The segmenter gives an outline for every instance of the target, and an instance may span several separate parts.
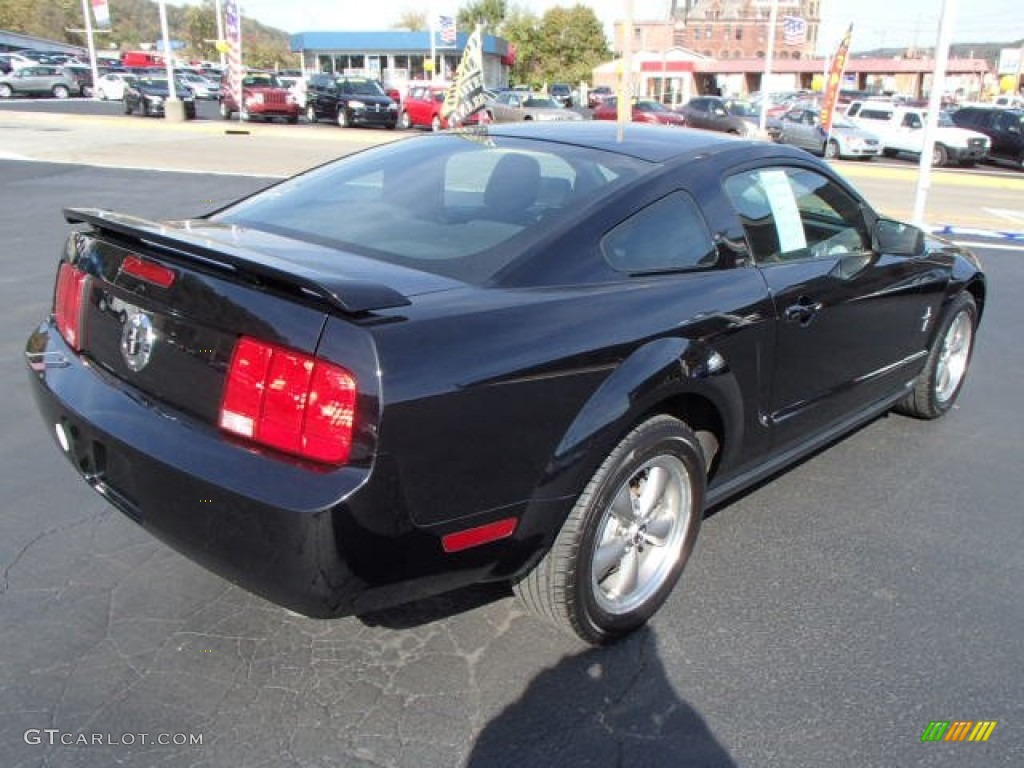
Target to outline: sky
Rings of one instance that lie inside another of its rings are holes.
[[[953,42],[993,42],[1014,41],[1024,38],[1024,1],[1016,0],[822,0],[822,23],[819,35],[819,54],[834,50],[849,23],[854,23],[853,51],[881,47],[934,46],[937,39],[940,14],[944,5],[954,16]],[[240,0],[244,14],[267,24],[292,33],[321,30],[381,30],[390,28],[403,12],[419,10],[429,5],[421,0]],[[610,38],[613,22],[625,17],[627,0],[588,0],[584,4],[594,9]],[[638,20],[665,18],[670,6],[669,0],[633,0],[634,18]],[[539,15],[550,7],[575,5],[580,0],[509,0],[509,7],[525,8]],[[438,0],[435,7],[439,13],[454,12],[468,1]],[[780,0],[780,16],[784,14],[785,0]]]

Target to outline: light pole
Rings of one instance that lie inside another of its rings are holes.
[[[771,71],[773,64],[775,37],[778,9],[778,0],[771,0],[767,37],[767,42],[764,73],[762,78],[761,91],[761,106],[759,120],[759,131],[762,136],[766,133],[767,113],[769,105]]]
[[[164,104],[164,116],[167,121],[181,122],[185,121],[185,111],[183,102],[177,98],[174,76],[174,70],[169,35],[165,0],[158,0],[159,12],[166,70],[168,82],[168,97]]]
[[[217,31],[217,37],[218,41],[224,40],[224,30],[222,9],[221,4],[221,0],[215,0],[215,8]],[[218,47],[220,65],[222,73],[226,66],[226,61],[225,52]]]
[[[955,13],[955,0],[943,0],[943,7],[939,23],[938,38],[934,58],[934,69],[923,138],[924,143],[919,162],[919,173],[912,222],[917,226],[922,226],[931,174],[932,156],[934,151],[935,137],[944,86]]]
[[[93,30],[88,3],[88,0],[82,0],[82,6],[86,33],[93,87],[93,97],[95,95],[99,77]]]

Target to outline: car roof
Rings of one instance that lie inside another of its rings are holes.
[[[491,135],[541,140],[593,148],[629,156],[655,163],[695,156],[705,153],[758,146],[788,154],[782,146],[744,140],[720,133],[632,123],[626,123],[621,126],[611,121],[575,121],[553,122],[530,121],[522,123],[491,124],[486,131]]]

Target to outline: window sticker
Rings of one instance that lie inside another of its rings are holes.
[[[807,244],[802,221],[794,193],[784,170],[762,170],[759,174],[761,184],[769,201],[778,234],[780,254],[807,248]]]

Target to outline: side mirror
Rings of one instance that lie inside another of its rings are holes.
[[[872,231],[872,248],[875,252],[901,256],[921,256],[924,252],[924,232],[917,227],[890,219],[881,218],[876,221]]]

